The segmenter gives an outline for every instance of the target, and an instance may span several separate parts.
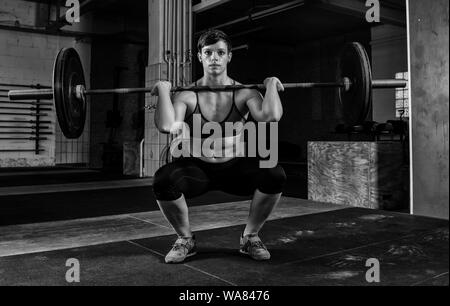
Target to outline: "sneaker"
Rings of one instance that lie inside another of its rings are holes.
[[[174,244],[172,248],[166,256],[164,261],[167,263],[179,263],[183,262],[187,258],[196,255],[196,249],[195,236],[191,237],[179,237]]]
[[[271,256],[269,252],[259,237],[258,234],[252,234],[248,235],[244,236],[246,237],[241,237],[240,242],[240,253],[244,254],[249,255],[252,259],[260,261],[265,260],[269,260]]]

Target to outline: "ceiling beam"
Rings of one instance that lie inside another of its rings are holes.
[[[305,5],[305,0],[296,0],[286,3],[261,11],[236,19],[227,22],[222,24],[211,27],[211,29],[218,29],[230,26],[241,22],[250,21],[254,21],[260,19],[277,14],[299,7]],[[198,31],[194,34],[197,36],[207,30]]]
[[[316,7],[339,13],[350,15],[364,19],[369,8],[364,5],[366,1],[360,0],[316,0],[309,2]],[[380,20],[382,23],[395,25],[399,26],[406,27],[406,11],[392,8],[392,7],[383,5],[382,1],[380,1]]]
[[[193,13],[201,13],[208,10],[221,5],[233,1],[231,0],[203,0],[198,4],[193,6],[192,11],[193,9]]]

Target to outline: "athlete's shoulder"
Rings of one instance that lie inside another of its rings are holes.
[[[180,91],[176,92],[173,99],[174,99],[174,102],[180,102],[191,103],[195,101],[196,100],[196,96],[195,91],[191,90],[183,90],[185,91]],[[191,87],[195,86],[195,83],[192,83],[185,87]]]
[[[239,100],[243,100],[247,101],[253,98],[257,98],[262,97],[260,92],[256,89],[248,89],[244,88],[246,89],[241,89],[237,90],[236,95],[237,96]],[[243,85],[239,82],[235,81],[235,85]]]

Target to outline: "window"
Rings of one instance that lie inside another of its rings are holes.
[[[407,87],[405,88],[396,88],[396,95],[395,99],[396,107],[396,118],[409,118],[409,88]],[[396,73],[395,78],[398,79],[404,79],[408,80],[408,72],[399,72],[401,73]]]

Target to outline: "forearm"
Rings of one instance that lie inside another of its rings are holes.
[[[262,105],[262,110],[263,116],[267,122],[276,122],[280,121],[283,114],[283,109],[280,98],[278,92],[276,83],[269,83],[266,88],[266,93]]]
[[[168,133],[172,126],[175,121],[175,111],[169,93],[163,93],[158,97],[158,101],[155,113],[155,124],[159,131],[164,133]]]

